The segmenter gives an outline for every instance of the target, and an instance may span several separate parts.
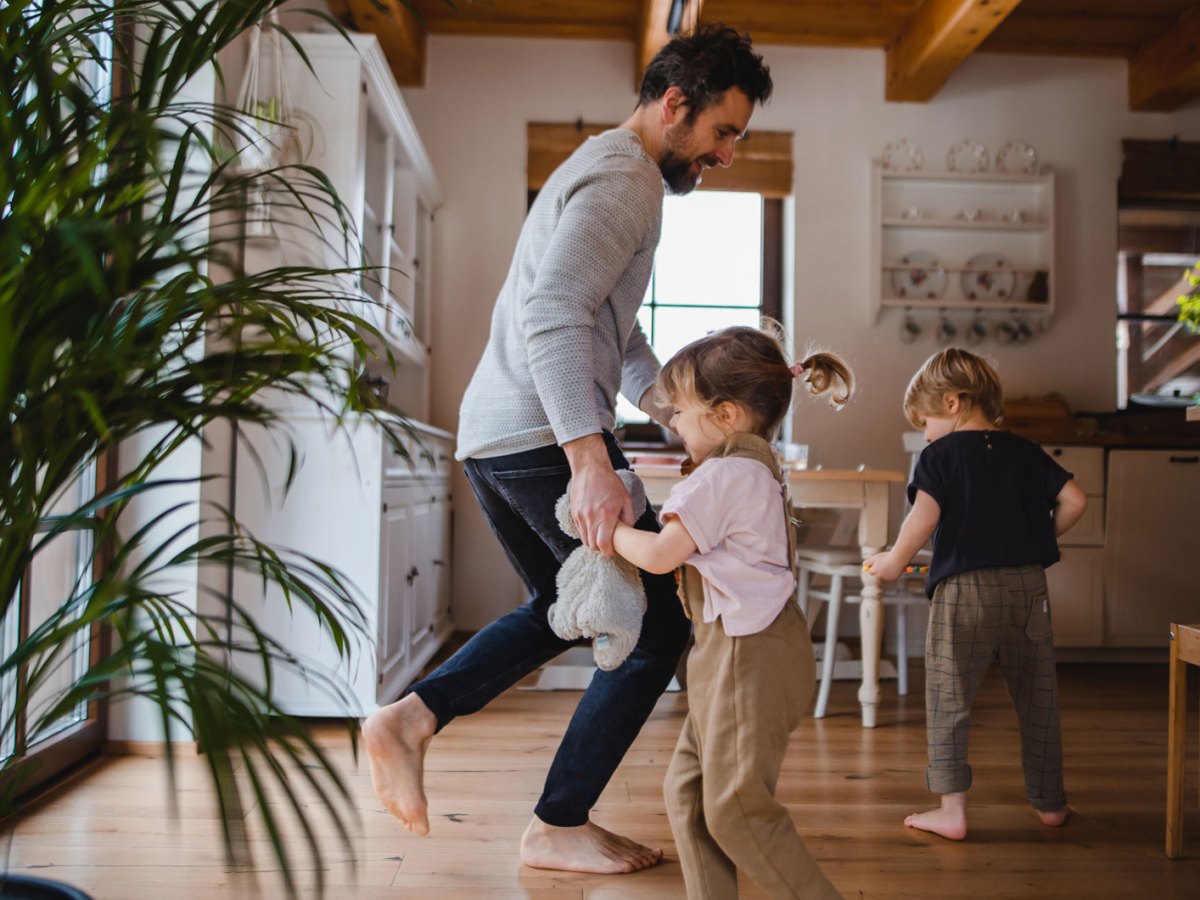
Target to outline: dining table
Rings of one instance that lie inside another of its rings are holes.
[[[886,548],[888,541],[891,485],[906,482],[906,476],[898,471],[872,469],[860,466],[852,469],[810,468],[786,468],[785,473],[790,497],[794,506],[800,508],[855,509],[859,511],[857,541],[864,559]],[[879,679],[883,625],[882,585],[880,579],[862,571],[863,588],[860,614],[862,673],[858,694],[863,727],[875,728],[881,694]],[[678,460],[631,454],[631,464],[645,486],[648,502],[658,508],[667,498],[671,489],[681,478]]]

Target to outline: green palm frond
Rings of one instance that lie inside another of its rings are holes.
[[[304,399],[337,421],[352,412],[374,418],[400,448],[394,420],[377,411],[360,378],[362,361],[387,351],[357,282],[371,275],[355,268],[284,266],[249,273],[238,264],[247,192],[267,188],[274,207],[316,235],[344,234],[343,259],[356,241],[345,210],[323,172],[300,164],[244,172],[233,150],[250,126],[236,109],[187,97],[187,84],[282,2],[278,0],[122,0],[114,7],[98,0],[18,0],[0,5],[0,403],[0,616],[13,615],[23,574],[58,538],[82,530],[113,559],[95,580],[80,581],[0,664],[0,677],[20,671],[26,682],[2,727],[27,716],[26,737],[86,701],[143,697],[157,705],[166,735],[181,727],[193,735],[210,765],[231,862],[245,863],[244,817],[250,802],[261,817],[288,887],[294,890],[278,807],[299,824],[320,879],[323,850],[298,788],[316,793],[345,843],[354,806],[334,765],[298,723],[271,702],[273,671],[303,671],[303,663],[259,627],[236,597],[219,596],[220,615],[204,615],[165,588],[174,572],[233,568],[281,591],[289,607],[314,617],[344,656],[367,647],[369,631],[352,584],[319,560],[265,544],[250,534],[225,509],[167,507],[130,533],[123,526],[132,507],[181,484],[161,474],[173,455],[216,422],[281,427],[268,394]],[[84,504],[62,509],[81,469],[136,437],[148,448]],[[27,707],[39,686],[61,683],[65,652],[99,627],[110,630],[114,648],[36,710]],[[317,689],[343,696],[335,679],[309,673]],[[21,767],[26,736],[5,766]],[[175,524],[182,513],[202,533]],[[19,781],[7,777],[8,801]]]

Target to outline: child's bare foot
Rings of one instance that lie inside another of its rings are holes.
[[[602,874],[616,874],[633,872],[656,865],[662,861],[664,851],[646,847],[631,840],[608,831],[591,822],[575,827],[559,827],[549,825],[534,817],[521,839],[521,856],[523,864],[536,868]]]
[[[940,808],[910,815],[904,821],[905,826],[932,833],[953,840],[963,840],[967,834],[966,796],[965,792],[942,795]]]
[[[417,694],[410,694],[397,702],[381,708],[367,718],[362,725],[363,743],[369,759],[373,787],[379,802],[413,834],[428,835],[427,801],[423,785],[423,761],[430,741],[436,728],[436,719]]]
[[[1042,824],[1051,827],[1058,827],[1064,824],[1067,820],[1069,816],[1069,807],[1063,807],[1062,809],[1054,811],[1045,811],[1035,810]]]

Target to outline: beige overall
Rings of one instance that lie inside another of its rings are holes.
[[[796,605],[789,601],[769,627],[750,636],[727,637],[720,621],[704,624],[702,578],[692,566],[684,566],[680,580],[680,598],[694,627],[695,644],[687,663],[689,710],[663,788],[689,900],[737,898],[737,870],[750,877],[767,897],[824,900],[841,896],[827,879],[796,830],[786,808],[773,796],[791,733],[807,713],[815,682],[815,664],[808,626]],[[782,474],[767,442],[754,436],[736,435],[709,455],[749,457],[767,465],[781,485],[781,514],[790,517]],[[794,573],[794,539],[789,521],[789,556]]]

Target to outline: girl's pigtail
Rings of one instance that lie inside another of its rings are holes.
[[[830,393],[830,402],[832,406],[841,408],[854,394],[854,377],[852,371],[844,360],[835,354],[823,351],[812,353],[801,362],[802,372],[800,376],[809,386],[809,391],[814,394]]]

